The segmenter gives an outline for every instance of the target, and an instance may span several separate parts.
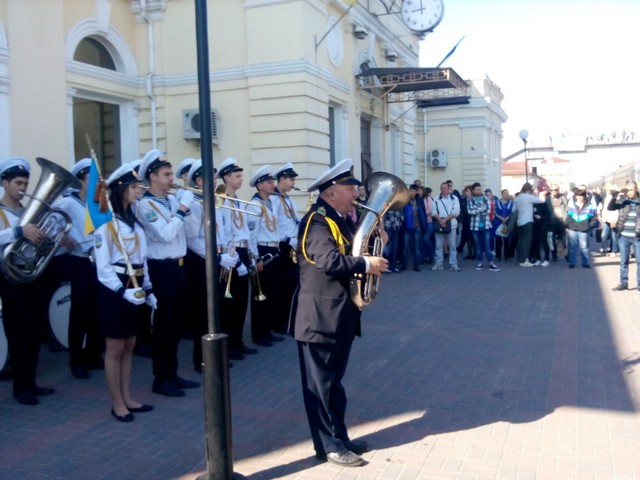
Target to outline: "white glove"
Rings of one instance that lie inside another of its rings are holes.
[[[124,293],[123,298],[129,302],[135,305],[141,305],[145,303],[145,297],[138,298],[135,296],[136,292],[143,292],[142,288],[129,288],[124,291]]]
[[[146,296],[146,298],[145,303],[154,310],[157,309],[157,304],[158,304],[156,296],[152,293]]]
[[[297,238],[290,238],[289,240],[289,244],[292,249],[297,250],[297,245],[298,243]]]
[[[220,265],[225,268],[228,269],[234,268],[236,266],[238,258],[237,255],[234,257],[227,253],[222,253],[220,256]]]
[[[243,264],[239,264],[241,265],[238,267],[237,268],[237,272],[240,277],[247,275],[248,273],[247,267]]]
[[[181,205],[185,206],[188,209],[190,209],[192,204],[194,200],[194,193],[188,190],[185,190],[183,194],[181,196],[179,201]]]

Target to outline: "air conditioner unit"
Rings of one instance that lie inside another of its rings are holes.
[[[435,149],[430,152],[429,157],[429,163],[432,168],[447,168],[447,154],[445,150],[439,149]]]
[[[192,139],[200,140],[201,137],[199,109],[183,109],[183,138],[186,140],[194,140]],[[217,115],[217,111],[213,110],[210,112],[211,118],[212,139],[214,143],[218,143],[219,138],[218,134]]]

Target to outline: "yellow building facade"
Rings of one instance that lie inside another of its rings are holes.
[[[214,164],[231,155],[239,161],[248,177],[263,164],[279,166],[292,161],[300,174],[298,186],[305,188],[323,169],[344,158],[353,158],[357,176],[386,169],[409,182],[419,177],[437,189],[437,182],[452,177],[457,185],[474,179],[497,188],[500,176],[501,125],[505,120],[499,88],[488,79],[465,83],[466,104],[415,108],[415,100],[389,102],[392,87],[364,88],[362,73],[370,69],[417,69],[421,35],[410,30],[399,17],[401,2],[378,0],[208,0],[208,19]],[[69,168],[77,159],[88,156],[86,134],[90,137],[106,173],[154,148],[161,148],[175,166],[185,157],[200,157],[194,0],[0,0],[0,159],[16,154],[30,159],[41,156]],[[434,148],[446,153],[448,166],[433,168],[430,153]]]

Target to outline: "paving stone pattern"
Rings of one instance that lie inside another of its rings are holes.
[[[438,271],[407,272],[383,276],[379,298],[363,314],[363,337],[355,342],[345,384],[349,400],[347,418],[352,438],[366,438],[373,450],[363,455],[368,464],[360,468],[342,468],[315,460],[302,403],[295,341],[289,339],[236,363],[230,371],[234,470],[249,479],[361,480],[608,479],[640,479],[640,420],[637,407],[640,397],[640,291],[611,292],[618,281],[617,258],[593,256],[594,268],[569,270],[565,262],[552,263],[548,268],[520,268],[514,262],[500,264],[502,272],[475,271],[475,261],[461,261],[462,272]],[[9,380],[0,381],[0,478],[13,480],[78,479],[191,480],[206,471],[203,388],[188,390],[185,398],[167,398],[151,393],[151,360],[134,356],[132,388],[137,400],[155,405],[154,412],[138,414],[132,424],[117,423],[112,417],[103,372],[93,372],[90,380],[76,380],[70,374],[67,354],[41,348],[38,383],[56,388],[56,395],[41,398],[40,406],[26,408],[13,400]],[[191,366],[191,341],[181,341],[180,375],[191,380],[198,377]]]

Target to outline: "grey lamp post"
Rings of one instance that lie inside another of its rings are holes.
[[[527,147],[528,131],[526,130],[522,130],[519,132],[519,136],[523,142],[524,146],[525,166],[525,180],[527,184],[528,182],[528,164]]]

